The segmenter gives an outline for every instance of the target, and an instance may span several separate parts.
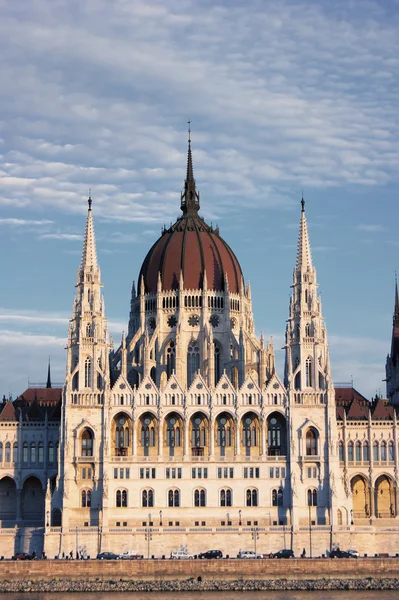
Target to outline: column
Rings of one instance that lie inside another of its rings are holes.
[[[267,425],[267,421],[261,421],[261,455],[264,456],[266,455],[266,432],[265,428]]]
[[[370,518],[376,517],[375,516],[375,491],[374,487],[370,486]]]
[[[189,420],[187,417],[184,422],[184,434],[183,455],[184,459],[188,459],[189,445]]]
[[[240,456],[240,425],[239,427],[240,422],[238,418],[236,420],[236,437],[235,452],[235,456]]]
[[[22,489],[17,489],[16,492],[16,520],[17,522],[22,520]]]
[[[209,437],[210,442],[209,446],[210,452],[210,457],[214,457],[215,449],[215,437],[214,433],[215,423],[215,419],[211,417],[210,422],[210,432],[209,430],[210,439]]]
[[[158,456],[161,457],[162,457],[163,453],[163,444],[162,425],[162,420],[160,416],[158,419]]]
[[[395,516],[398,517],[399,515],[399,487],[396,483],[395,488]]]

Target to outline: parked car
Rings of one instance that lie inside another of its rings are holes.
[[[359,558],[360,556],[360,555],[359,551],[358,551],[354,549],[352,549],[348,550],[349,553],[352,558]]]
[[[16,553],[12,558],[12,560],[32,560],[33,558],[33,556],[31,554],[27,553]]]
[[[272,556],[273,558],[284,559],[294,558],[294,554],[293,550],[289,549],[284,549],[272,554]]]
[[[242,559],[258,559],[263,558],[263,555],[259,554],[254,551],[250,550],[240,550],[238,554],[237,553],[237,558]]]
[[[118,560],[120,556],[112,552],[102,552],[97,555],[97,559],[100,560]]]
[[[137,559],[141,557],[136,551],[132,550],[128,550],[126,551],[125,551],[121,554],[119,556],[120,559],[128,560],[132,560]]]
[[[337,549],[333,549],[330,553],[330,558],[352,558],[352,557],[349,551],[345,551],[338,548]]]
[[[170,557],[172,559],[192,559],[196,558],[196,556],[192,554],[188,553],[188,551],[184,550],[177,550],[171,552]]]
[[[223,558],[223,553],[219,550],[209,550],[207,551],[199,554],[198,557],[200,559],[219,559]]]

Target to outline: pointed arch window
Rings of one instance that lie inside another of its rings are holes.
[[[168,495],[168,506],[171,507],[179,507],[180,505],[180,492],[177,488],[173,490],[169,490]]]
[[[391,440],[389,443],[388,450],[388,460],[390,461],[394,461],[394,444]]]
[[[116,495],[116,507],[127,507],[128,503],[127,502],[127,491],[125,490],[117,490]]]
[[[311,387],[313,386],[312,377],[312,358],[308,357],[305,364],[306,382],[306,387]]]
[[[92,503],[92,491],[90,490],[82,490],[81,495],[81,503],[82,507],[86,508],[90,508]]]
[[[317,506],[317,490],[315,489],[309,489],[307,493],[307,505],[310,506]]]
[[[306,324],[305,327],[305,337],[310,337],[311,331],[311,329],[310,324]]]
[[[206,494],[204,489],[196,489],[194,493],[194,506],[197,507],[205,507],[206,505]]]
[[[354,446],[352,441],[350,441],[348,445],[348,461],[352,462],[354,459]]]
[[[365,441],[363,445],[363,461],[368,462],[369,462],[370,458],[369,445],[367,441]]]
[[[13,462],[16,463],[18,462],[18,444],[16,441],[13,445]]]
[[[251,506],[253,507],[258,506],[258,490],[254,488],[252,489],[248,489],[246,492],[246,506]]]
[[[169,379],[173,372],[175,371],[176,367],[175,341],[171,340],[167,348],[166,355],[167,380],[168,379]]]
[[[385,441],[384,440],[381,444],[380,453],[381,451],[381,461],[386,461],[387,459],[387,446]]]
[[[194,418],[192,425],[192,446],[198,448],[206,446],[206,422],[204,417],[199,416]]]
[[[23,445],[23,463],[28,463],[29,459],[29,453],[28,444],[26,441]]]
[[[222,489],[220,492],[220,506],[223,507],[231,507],[232,505],[232,494],[231,490],[228,488],[226,489]]]
[[[142,491],[142,507],[153,507],[154,505],[154,493],[152,489],[146,489]]]
[[[355,447],[355,458],[356,462],[360,462],[362,453],[361,450],[361,442],[359,441],[357,441]]]
[[[82,456],[93,456],[93,435],[91,431],[87,429],[85,429],[82,434],[82,438],[81,439],[82,445],[81,449],[82,453]]]
[[[281,488],[277,489],[273,489],[272,492],[272,506],[274,506],[278,507],[283,506],[283,490],[284,489]]]
[[[342,441],[340,443],[339,441],[338,449],[339,457],[339,461],[342,462],[344,461],[344,445]]]
[[[318,454],[317,441],[317,435],[314,429],[311,428],[307,430],[306,435],[306,455],[309,456],[315,456]]]
[[[11,446],[10,442],[7,442],[5,446],[5,461],[6,463],[10,463],[11,461]]]
[[[190,386],[196,374],[200,367],[200,356],[198,343],[194,342],[189,344],[187,354],[187,387]]]
[[[144,448],[146,454],[148,451],[148,447],[155,447],[155,430],[154,426],[150,417],[145,417],[142,422],[141,431],[141,444]]]
[[[91,360],[88,356],[85,361],[85,387],[87,388],[91,387]]]
[[[214,347],[214,382],[215,386],[217,385],[220,379],[221,375],[221,348],[219,344],[215,342]]]
[[[377,441],[376,440],[373,444],[373,460],[375,461],[379,461],[379,446]]]
[[[30,450],[30,460],[31,464],[37,463],[36,462],[36,447],[35,443],[31,443]]]
[[[87,324],[86,327],[86,337],[91,337],[91,324]]]
[[[43,442],[39,442],[38,447],[38,460],[39,464],[42,464],[44,461],[44,446]]]
[[[49,464],[53,464],[54,462],[54,446],[53,442],[49,442],[48,449],[48,462]]]

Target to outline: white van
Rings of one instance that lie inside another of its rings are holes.
[[[195,556],[187,552],[189,551],[186,550],[174,550],[176,551],[172,551],[170,555],[170,559],[192,559],[196,558]]]
[[[130,560],[137,559],[141,557],[142,556],[138,554],[137,551],[131,550],[127,550],[118,556],[120,557],[118,558],[123,559]]]

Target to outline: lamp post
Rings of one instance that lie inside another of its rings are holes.
[[[76,532],[75,530],[76,536],[76,557],[77,559],[79,555],[78,554],[78,528],[76,525]]]
[[[309,515],[309,532],[310,550],[310,558],[312,558],[312,531],[311,512],[311,504],[308,505]]]
[[[257,547],[257,541],[259,538],[259,531],[258,527],[252,527],[251,530],[251,534],[252,538],[254,541],[254,545],[255,557],[257,553],[257,551],[256,553]]]
[[[148,518],[149,519],[148,526],[145,531],[145,539],[147,542],[147,557],[149,560],[150,556],[150,545],[152,538],[152,529],[150,525],[151,519],[151,513],[149,513]]]
[[[238,512],[239,516],[239,525],[241,528],[242,524],[242,513],[241,508]]]

